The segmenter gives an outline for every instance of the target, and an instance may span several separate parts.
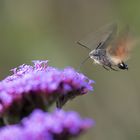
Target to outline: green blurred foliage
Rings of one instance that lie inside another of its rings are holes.
[[[87,34],[106,24],[118,19],[123,23],[128,24],[134,29],[136,34],[139,35],[140,31],[140,7],[139,9],[140,1],[138,0],[71,0],[27,0],[23,1],[17,0],[1,0],[0,4],[0,77],[1,79],[10,74],[9,70],[23,63],[29,63],[33,60],[40,59],[46,59],[50,60],[50,65],[62,68],[67,66],[71,66],[77,69],[82,60],[89,54],[84,48],[79,47],[76,43],[77,41]],[[86,62],[82,68],[82,72],[90,78],[96,81],[94,93],[89,94],[81,97],[78,97],[65,105],[65,109],[73,109],[78,111],[84,116],[88,116],[96,120],[96,127],[91,130],[86,134],[79,138],[81,140],[123,140],[140,140],[140,88],[139,84],[140,58],[139,54],[140,48],[136,47],[133,52],[131,58],[128,62],[129,67],[129,71],[121,71],[117,72],[111,71],[105,71],[102,67],[92,64],[92,60]]]

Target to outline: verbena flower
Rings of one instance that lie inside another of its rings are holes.
[[[21,124],[7,126],[0,129],[0,140],[67,140],[73,137],[77,136],[91,127],[94,123],[95,122],[90,119],[82,119],[77,113],[72,111],[66,112],[65,112],[61,110],[57,110],[52,113],[46,113],[40,110],[36,110],[28,117],[24,118],[21,122]]]
[[[29,65],[22,65],[17,68],[13,69],[12,68],[13,75],[9,76],[0,82],[0,117],[4,119],[5,123],[8,119],[8,123],[13,123],[18,122],[22,117],[26,116],[36,108],[41,108],[39,109],[47,110],[50,106],[51,104],[56,102],[57,103],[57,107],[61,108],[68,100],[72,99],[77,96],[80,95],[86,94],[88,91],[92,91],[93,89],[91,85],[93,81],[88,79],[87,77],[82,74],[77,72],[72,68],[66,68],[63,70],[48,66],[48,61],[33,61],[34,65],[33,66]]]

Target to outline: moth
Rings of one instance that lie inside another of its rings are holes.
[[[92,33],[84,39],[80,41],[76,42],[80,45],[84,47],[90,51],[89,54],[89,55],[81,64],[81,65],[87,61],[90,57],[96,63],[102,66],[107,70],[112,70],[117,71],[118,69],[127,70],[128,70],[128,65],[125,63],[128,58],[129,54],[135,43],[135,42],[131,34],[128,26],[127,26],[120,32],[119,32],[117,23],[112,23],[103,27],[97,31],[93,33]]]

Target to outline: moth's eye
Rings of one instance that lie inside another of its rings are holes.
[[[125,64],[125,68],[128,69],[128,65]]]

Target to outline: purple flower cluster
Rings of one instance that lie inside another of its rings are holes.
[[[57,110],[52,113],[46,113],[40,110],[35,110],[29,117],[25,118],[22,120],[20,125],[13,125],[1,128],[0,131],[0,140],[68,140],[69,138],[77,136],[91,127],[95,123],[90,119],[83,119],[76,113],[72,111],[66,112],[65,112],[61,110]]]
[[[34,65],[33,66],[29,65],[22,65],[17,68],[12,69],[13,73],[13,75],[9,76],[0,82],[0,116],[9,119],[10,122],[13,123],[12,118],[16,116],[17,119],[17,117],[22,118],[27,115],[33,110],[36,108],[41,108],[39,109],[47,110],[51,104],[55,102],[57,103],[57,107],[61,108],[67,101],[74,98],[75,96],[82,95],[88,92],[88,91],[92,91],[93,89],[91,85],[93,81],[88,79],[87,77],[82,74],[77,72],[72,68],[65,68],[64,70],[60,70],[53,67],[48,66],[48,61],[33,61]]]

